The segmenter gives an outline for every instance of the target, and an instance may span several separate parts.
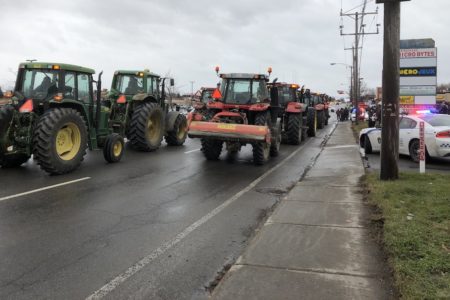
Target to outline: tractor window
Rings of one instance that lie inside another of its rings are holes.
[[[64,84],[64,98],[76,99],[75,98],[76,93],[75,82],[75,73],[71,72],[67,72],[65,73]]]
[[[77,96],[79,101],[85,102],[86,103],[90,102],[90,87],[89,76],[86,74],[78,74],[77,76],[78,94]]]
[[[26,98],[43,99],[49,98],[57,93],[59,84],[59,74],[57,70],[53,70],[30,69],[32,70],[24,70],[24,74],[23,79],[21,86],[19,90]]]
[[[147,77],[147,93],[156,94],[157,94],[157,86],[158,88],[157,82],[155,77]]]
[[[256,103],[258,99],[260,101],[268,98],[268,93],[264,81],[242,80],[231,79],[226,81],[225,92],[225,96],[224,103],[245,104]]]
[[[213,100],[212,97],[213,90],[203,90],[202,93],[201,98],[201,102],[206,103],[207,103]]]
[[[116,86],[116,90],[117,90],[121,93],[128,95],[133,95],[144,91],[143,86],[143,78],[138,76],[130,75],[119,75],[117,79]]]
[[[243,104],[247,104],[250,101],[251,82],[250,80],[229,80],[227,81],[226,90],[226,96],[224,100],[225,103]]]

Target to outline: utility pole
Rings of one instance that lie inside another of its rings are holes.
[[[380,171],[380,180],[395,180],[399,178],[398,164],[399,150],[399,94],[400,76],[399,78],[400,64],[400,2],[410,0],[377,0],[376,3],[384,3],[384,34],[383,57],[382,94],[382,119]]]
[[[352,48],[347,48],[344,50],[352,50],[353,58],[353,94],[352,92],[353,104],[356,109],[355,123],[358,124],[358,120],[359,110],[358,103],[360,96],[360,92],[359,79],[360,75],[359,64],[359,53],[360,45],[359,47],[360,36],[372,34],[379,34],[379,24],[377,24],[377,32],[372,32],[366,33],[364,30],[365,24],[363,24],[363,19],[365,15],[371,15],[378,14],[378,9],[374,12],[365,12],[365,1],[363,10],[360,14],[359,12],[349,14],[343,13],[341,9],[340,17],[344,16],[353,18],[355,21],[355,33],[348,33],[344,34],[342,24],[340,27],[340,32],[341,36],[351,35],[355,36],[354,44]],[[361,22],[359,21],[361,16]]]

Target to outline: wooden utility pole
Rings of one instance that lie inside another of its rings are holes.
[[[399,176],[398,166],[399,148],[399,94],[400,76],[399,77],[400,66],[400,2],[410,0],[377,0],[377,3],[384,3],[384,35],[383,58],[382,91],[382,120],[380,176],[380,180],[396,180]]]

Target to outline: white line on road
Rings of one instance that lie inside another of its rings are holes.
[[[245,193],[249,191],[265,178],[276,170],[294,156],[309,143],[314,139],[309,139],[306,143],[293,152],[279,163],[270,169],[252,182],[246,187],[204,216],[185,229],[171,240],[165,243],[133,265],[106,284],[85,299],[88,300],[100,299],[107,295],[132,276],[177,244],[199,227],[221,212]]]
[[[199,147],[198,149],[196,149],[184,152],[186,154],[194,152],[201,150]]]
[[[90,179],[92,177],[85,177],[83,178],[82,178],[57,184],[41,188],[32,190],[26,192],[20,193],[13,195],[7,196],[0,198],[0,201],[16,198],[34,193],[35,193],[51,189],[67,185],[71,184]]]

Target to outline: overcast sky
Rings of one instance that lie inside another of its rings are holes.
[[[202,86],[213,86],[218,81],[213,69],[218,64],[223,72],[265,72],[269,65],[273,68],[273,77],[278,77],[280,81],[296,82],[308,86],[313,90],[335,95],[337,89],[348,89],[350,71],[342,65],[330,66],[330,62],[351,63],[351,51],[344,51],[344,47],[352,47],[353,37],[341,37],[339,33],[341,4],[344,12],[360,11],[363,0],[288,0],[284,1],[244,0],[213,1],[209,0],[168,0],[164,1],[146,0],[73,1],[53,0],[0,0],[0,87],[13,86],[17,67],[20,62],[29,59],[76,64],[104,71],[104,85],[109,87],[114,69],[148,69],[163,76],[169,74],[175,78],[178,89],[182,92],[191,92],[191,81],[195,81],[194,90]],[[413,0],[402,4],[402,39],[434,37],[438,50],[438,83],[450,82],[450,0]],[[382,25],[379,34],[365,36],[362,60],[361,75],[369,87],[381,86],[382,44]],[[376,31],[376,23],[383,24],[383,5],[379,5],[378,17],[371,15],[365,17],[366,32]],[[354,31],[354,20],[343,17],[344,34]],[[368,0],[367,11],[374,11],[377,7],[374,0]]]

